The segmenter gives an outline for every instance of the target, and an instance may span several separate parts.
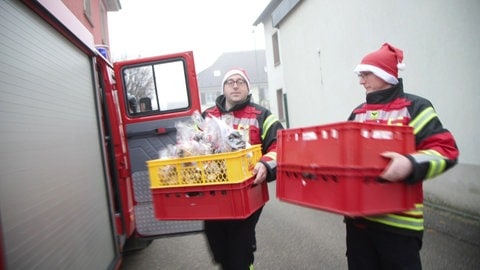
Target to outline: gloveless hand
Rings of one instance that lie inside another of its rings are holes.
[[[395,182],[404,180],[408,176],[412,173],[413,166],[410,160],[405,156],[395,152],[385,152],[380,155],[391,160],[380,176],[381,178],[391,182]]]
[[[253,183],[254,184],[259,184],[265,181],[267,176],[267,169],[263,163],[259,162],[257,162],[253,170],[253,174],[255,175],[255,179]]]

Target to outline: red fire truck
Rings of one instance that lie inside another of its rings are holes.
[[[54,1],[0,1],[0,94],[0,131],[0,269],[119,269],[123,252],[147,247],[149,243],[160,236],[199,232],[203,229],[201,221],[160,221],[154,217],[146,161],[157,158],[159,149],[176,141],[175,123],[188,120],[195,111],[200,110],[199,94],[192,51],[116,63],[112,64],[96,50],[95,46],[73,20],[60,16],[64,10]]]

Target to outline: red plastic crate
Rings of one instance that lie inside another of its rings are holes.
[[[415,203],[422,201],[423,195],[421,182],[413,185],[408,185],[403,182],[393,182],[378,181],[377,176],[380,174],[381,170],[329,168],[320,168],[296,166],[281,166],[277,168],[277,180],[276,193],[278,198],[283,201],[349,216],[362,216],[403,211],[413,208]]]
[[[269,200],[268,187],[266,182],[258,185],[252,185],[255,178],[251,178],[243,182],[232,184],[223,184],[200,186],[194,186],[151,189],[153,198],[153,204],[155,217],[162,220],[203,220],[226,219],[242,219],[246,218],[261,207]]]
[[[354,122],[340,122],[321,126],[282,130],[278,132],[277,153],[277,181],[276,194],[277,198],[283,201],[324,210],[349,216],[363,216],[408,210],[421,201],[423,194],[421,183],[413,185],[408,185],[403,182],[394,183],[376,180],[389,161],[379,155],[385,151],[393,151],[403,154],[411,153],[415,150],[412,128],[407,126],[393,126]]]
[[[290,164],[308,166],[315,166],[361,168],[372,168],[383,169],[387,164],[388,160],[378,154],[386,150],[402,153],[407,153],[415,150],[414,138],[412,132],[412,128],[408,126],[396,126],[382,125],[349,121],[317,126],[301,128],[280,130],[278,134],[277,151],[277,160],[278,164]]]

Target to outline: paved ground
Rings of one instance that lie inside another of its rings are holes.
[[[480,269],[480,191],[479,166],[465,165],[458,165],[454,168],[441,176],[424,183],[426,226],[422,251],[422,259],[425,269]],[[341,216],[284,203],[275,199],[274,185],[270,187],[271,199],[265,209],[257,229],[257,236],[261,246],[256,254],[255,268],[262,269],[346,269],[344,238],[344,228]],[[155,240],[151,246],[139,252],[125,256],[121,270],[166,269],[217,269],[212,263],[203,234],[195,234],[186,236],[171,237]]]
[[[269,183],[270,200],[265,207],[257,228],[257,237],[259,248],[255,255],[255,269],[272,270],[288,270],[292,269],[313,270],[347,269],[345,254],[345,229],[342,216],[330,213],[283,202],[275,198],[275,183]],[[421,252],[423,268],[427,270],[467,270],[480,269],[480,221],[459,216],[427,205],[425,209],[425,229],[423,246]],[[151,246],[141,251],[125,256],[121,270],[163,270],[206,269],[219,270],[212,263],[203,233],[174,237],[167,237],[153,241]],[[472,194],[463,197],[460,191],[457,197],[471,199]],[[444,208],[458,207],[458,202],[456,205],[440,206]],[[449,186],[444,184],[442,190]],[[441,178],[434,181],[443,181]]]

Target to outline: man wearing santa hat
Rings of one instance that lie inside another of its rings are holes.
[[[407,125],[413,127],[416,148],[415,152],[404,155],[394,152],[386,152],[381,155],[390,160],[388,165],[379,177],[390,182],[403,181],[407,184],[411,184],[435,177],[453,167],[457,162],[459,152],[454,138],[450,132],[444,128],[433,106],[430,101],[422,97],[404,92],[402,79],[398,75],[398,71],[404,68],[403,59],[403,51],[385,42],[379,50],[366,55],[353,71],[359,76],[359,81],[366,91],[366,102],[354,109],[348,120],[354,121],[396,125]],[[418,198],[418,202],[409,211],[372,216],[367,216],[355,218],[345,217],[347,256],[349,269],[366,269],[370,270],[381,269],[422,269],[420,254],[424,229],[423,220],[423,198]]]
[[[276,179],[276,148],[277,142],[276,138],[277,132],[284,128],[278,120],[269,110],[257,104],[252,101],[250,81],[244,69],[236,68],[225,73],[222,82],[222,94],[216,100],[216,105],[207,109],[202,113],[203,117],[215,117],[223,120],[232,125],[234,129],[240,129],[246,141],[251,145],[261,144],[262,156],[260,160],[255,166],[253,172],[255,176],[254,184],[260,184],[266,181],[272,181]],[[254,253],[256,246],[255,228],[263,208],[261,208],[245,219],[236,220],[208,220],[204,222],[204,227],[209,246],[215,261],[220,264],[223,270],[253,270]]]

